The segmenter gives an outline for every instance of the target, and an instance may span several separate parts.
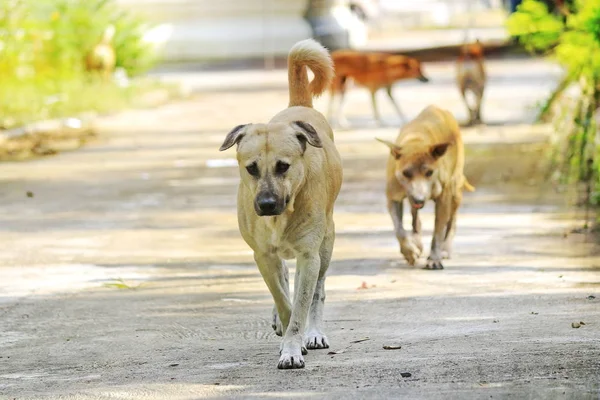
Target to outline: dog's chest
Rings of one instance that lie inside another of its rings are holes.
[[[287,239],[285,234],[288,223],[288,218],[285,214],[280,216],[267,218],[265,226],[269,234],[265,236],[267,240],[267,244],[271,251],[276,252],[282,259],[290,259],[295,257],[295,253],[292,245]]]

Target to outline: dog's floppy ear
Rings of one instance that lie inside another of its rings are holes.
[[[435,159],[437,159],[443,156],[446,152],[451,143],[447,142],[431,146],[430,151],[431,156]]]
[[[401,147],[393,143],[382,139],[376,138],[374,138],[378,141],[384,144],[390,148],[391,154],[397,161],[401,156]]]
[[[239,142],[242,138],[246,132],[246,127],[250,124],[240,125],[236,126],[233,130],[228,133],[224,141],[219,150],[223,151],[228,149]]]
[[[322,148],[323,146],[321,140],[318,135],[317,131],[315,130],[313,126],[306,122],[302,121],[295,121],[290,124],[297,132],[297,136],[304,148],[305,149],[306,142],[312,146],[318,148]]]

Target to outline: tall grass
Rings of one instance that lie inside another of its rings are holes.
[[[141,74],[151,67],[156,58],[150,45],[143,40],[143,36],[148,27],[142,20],[118,8],[113,0],[1,0],[0,5],[0,128],[8,128],[37,119],[57,116],[89,109],[103,111],[122,94],[124,101],[130,88],[119,88],[115,83],[102,81],[85,70],[84,58],[99,41],[108,25],[113,24],[117,30],[112,44],[115,48],[117,68],[122,68],[130,77]],[[110,101],[103,102],[98,92],[105,94]]]

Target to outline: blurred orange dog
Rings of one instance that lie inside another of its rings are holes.
[[[382,53],[371,53],[348,50],[339,50],[331,53],[334,64],[336,75],[330,88],[329,120],[332,116],[334,99],[336,94],[340,94],[340,101],[336,121],[340,125],[348,125],[342,110],[349,77],[358,84],[369,89],[371,94],[374,116],[377,122],[382,123],[376,104],[376,92],[384,87],[394,107],[402,120],[406,120],[404,116],[392,95],[392,85],[398,81],[408,79],[417,79],[424,83],[430,80],[423,75],[421,64],[417,59],[405,56]]]
[[[484,66],[484,48],[478,39],[476,42],[462,46],[457,61],[457,83],[462,96],[469,113],[469,125],[482,123],[481,114],[481,108],[486,81],[486,74]]]

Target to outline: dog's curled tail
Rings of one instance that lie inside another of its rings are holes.
[[[475,191],[475,187],[471,185],[465,177],[464,179],[463,188],[468,191],[470,192],[474,192]]]
[[[290,98],[289,107],[296,106],[313,107],[312,98],[321,95],[331,84],[334,74],[333,63],[329,54],[328,50],[313,39],[308,39],[296,43],[292,48],[288,56],[288,69],[289,91]],[[313,72],[314,76],[313,80],[309,83],[307,71],[307,67]]]

